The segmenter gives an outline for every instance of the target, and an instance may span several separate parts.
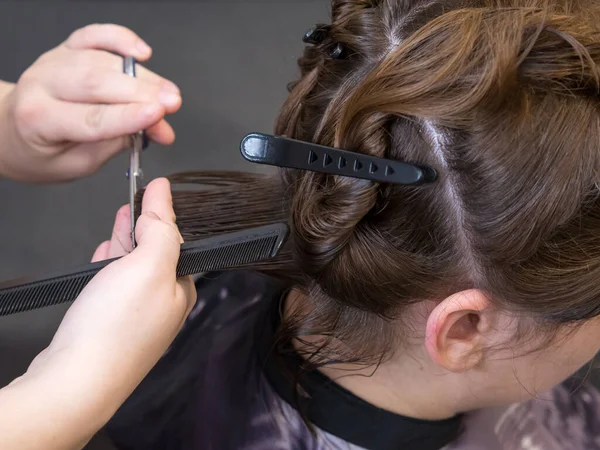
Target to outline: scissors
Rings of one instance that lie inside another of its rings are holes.
[[[143,175],[141,164],[141,155],[142,151],[147,145],[146,137],[144,131],[139,131],[131,135],[132,148],[130,158],[129,170],[127,172],[127,177],[129,180],[129,198],[130,210],[132,247],[136,248],[135,231],[135,199],[138,187],[142,183]],[[130,56],[125,56],[123,63],[123,72],[129,76],[136,77],[136,59]]]

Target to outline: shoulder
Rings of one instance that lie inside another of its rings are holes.
[[[474,450],[484,448],[491,450],[529,450],[533,449],[558,450],[589,450],[600,449],[600,424],[597,419],[598,410],[600,410],[600,393],[592,382],[572,379],[558,386],[548,393],[523,403],[515,404],[505,408],[487,409],[475,412],[469,415],[464,422],[465,432],[461,438],[447,450]]]

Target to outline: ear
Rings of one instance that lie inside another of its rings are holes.
[[[460,372],[469,370],[478,365],[482,360],[486,341],[486,335],[492,328],[495,315],[491,304],[485,294],[479,290],[473,289],[459,292],[447,298],[437,305],[428,317],[425,344],[430,357],[439,365],[453,372]]]

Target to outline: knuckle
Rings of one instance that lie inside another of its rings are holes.
[[[32,129],[35,125],[43,120],[46,113],[43,103],[32,99],[24,98],[18,98],[15,105],[14,112],[15,127],[22,132],[27,132]]]
[[[72,44],[76,42],[79,36],[80,32],[81,29],[78,29],[74,31],[70,33],[70,34],[65,41],[64,44]]]
[[[23,72],[19,77],[17,83],[20,87],[22,87],[28,85],[33,82],[37,79],[37,76],[36,65],[34,64]]]
[[[140,220],[143,220],[150,223],[156,221],[156,222],[160,222],[159,218],[155,213],[151,212],[144,211],[140,216]]]
[[[32,67],[36,67],[38,64],[52,61],[56,56],[57,54],[57,49],[54,49],[47,51],[39,56],[35,62],[32,66]]]
[[[161,231],[165,236],[165,237],[179,245],[180,242],[179,235],[177,228],[171,224],[161,221],[160,222]]]
[[[69,36],[68,41],[72,43],[81,45],[85,45],[91,41],[100,31],[100,25],[96,23],[82,27],[76,30]]]
[[[137,37],[134,32],[123,26],[111,23],[93,23],[74,31],[68,38],[66,42],[70,45],[76,47],[88,47],[98,43],[99,42],[107,42],[118,40],[133,40]]]
[[[94,93],[100,90],[104,82],[106,77],[102,72],[95,68],[87,67],[82,70],[80,83],[82,88],[87,91]]]
[[[159,235],[170,241],[174,241],[178,246],[180,242],[179,232],[175,225],[163,221],[157,216],[153,213],[143,212],[138,220],[138,223],[146,228],[151,228]]]
[[[134,41],[137,37],[133,31],[126,27],[121,25],[113,24],[104,24],[104,33],[110,36],[114,39],[117,39],[123,42],[127,42]]]
[[[103,123],[104,109],[101,105],[92,105],[88,107],[86,112],[84,116],[85,125],[89,133],[91,138],[92,138],[98,135]]]
[[[88,26],[81,28],[78,29],[72,32],[69,36],[67,40],[67,43],[75,45],[80,43],[84,41],[84,39],[86,31],[85,31],[89,25]]]

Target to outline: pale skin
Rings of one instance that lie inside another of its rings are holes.
[[[375,370],[349,365],[332,365],[321,369],[326,375],[358,396],[379,407],[406,416],[431,420],[446,419],[457,414],[487,407],[504,405],[527,400],[533,397],[546,398],[549,390],[567,378],[595,356],[600,348],[600,318],[594,318],[574,330],[562,329],[554,340],[540,332],[533,333],[533,337],[522,341],[515,341],[519,321],[528,320],[495,307],[482,291],[470,290],[457,293],[439,302],[423,302],[406,313],[415,334],[406,335],[398,344],[394,355]],[[293,290],[286,300],[286,313],[309,307],[309,300],[299,292]],[[401,322],[398,326],[407,329]]]
[[[150,139],[161,144],[171,144],[176,136],[165,119],[165,115],[176,112],[181,106],[180,90],[174,83],[138,65],[136,79],[124,74],[122,70],[123,58],[109,52],[132,55],[142,63],[151,57],[151,48],[130,30],[114,25],[92,25],[76,31],[63,43],[39,57],[21,76],[16,84],[0,81],[0,175],[20,181],[35,183],[66,181],[93,173],[112,157],[128,146],[128,135],[145,128]]]
[[[177,279],[175,273],[182,238],[176,227],[169,182],[162,178],[149,184],[143,200],[142,213],[136,225],[137,248],[132,251],[129,234],[130,223],[128,207],[121,208],[117,214],[111,240],[100,245],[94,255],[94,261],[126,255],[101,271],[87,286],[68,311],[49,346],[35,358],[26,372],[0,391],[0,448],[10,450],[44,449],[55,450],[83,448],[92,436],[102,428],[164,353],[182,326],[197,299],[191,278]],[[67,181],[92,173],[128,145],[126,134],[145,129],[151,139],[162,144],[172,143],[175,136],[164,116],[178,110],[181,104],[179,89],[171,82],[139,66],[136,80],[122,73],[122,58],[107,51],[129,54],[144,62],[151,56],[151,50],[133,31],[113,25],[95,25],[75,31],[65,42],[41,57],[26,71],[16,84],[0,82],[0,175],[22,182],[37,183]]]

